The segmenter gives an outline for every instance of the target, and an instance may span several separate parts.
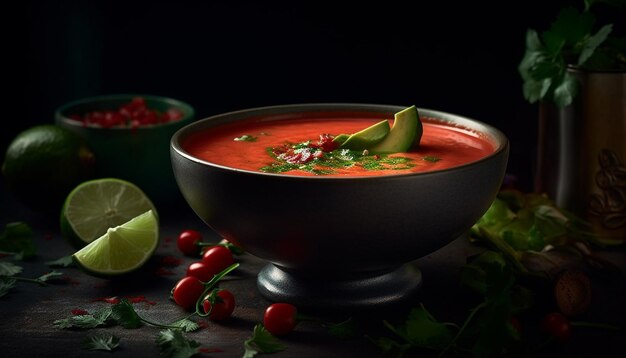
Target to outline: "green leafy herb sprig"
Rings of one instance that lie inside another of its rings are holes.
[[[461,273],[461,284],[482,296],[482,301],[470,310],[464,321],[460,326],[454,323],[438,321],[423,305],[412,309],[404,322],[394,324],[384,320],[384,325],[394,335],[378,337],[371,340],[385,353],[400,358],[412,350],[421,349],[436,351],[439,355],[469,353],[476,357],[498,356],[509,350],[515,349],[520,343],[519,333],[512,324],[512,318],[520,312],[530,307],[532,303],[532,295],[529,290],[516,284],[514,272],[501,254],[487,250],[463,267]]]
[[[571,104],[578,91],[578,84],[576,78],[567,71],[568,66],[574,66],[579,68],[592,67],[603,67],[622,68],[626,67],[626,38],[608,38],[613,29],[613,24],[606,24],[594,31],[596,18],[590,11],[591,5],[600,1],[594,0],[586,0],[585,9],[581,12],[571,6],[562,10],[556,20],[549,29],[540,35],[535,29],[528,29],[526,36],[526,51],[518,69],[523,81],[523,95],[531,104],[541,100],[551,101],[561,107]]]
[[[605,247],[623,245],[624,241],[600,237],[593,233],[589,224],[572,214],[556,206],[554,202],[544,195],[531,193],[525,193],[515,190],[502,190],[485,214],[474,225],[470,231],[470,242],[483,245],[502,253],[513,266],[517,273],[537,277],[543,276],[547,278],[556,273],[565,265],[582,264],[595,258],[589,249],[591,245]],[[595,264],[601,263],[594,260]],[[605,268],[611,270],[611,266]]]
[[[6,224],[6,225],[2,233],[0,233],[0,253],[7,255],[13,255],[16,260],[28,259],[32,257],[36,254],[36,248],[33,242],[33,231],[28,225],[22,222],[14,222]]]
[[[15,286],[18,281],[34,283],[45,286],[50,279],[58,278],[63,275],[61,272],[53,271],[42,275],[36,278],[31,278],[16,276],[23,271],[22,267],[9,262],[0,262],[0,297],[7,295]]]

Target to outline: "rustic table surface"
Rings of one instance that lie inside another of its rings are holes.
[[[171,322],[186,314],[168,298],[170,290],[184,274],[187,266],[195,259],[182,256],[176,248],[176,236],[182,229],[196,229],[201,231],[208,240],[217,241],[217,237],[184,204],[165,210],[161,209],[161,243],[155,255],[145,267],[132,276],[109,280],[91,277],[74,267],[55,269],[64,273],[67,280],[44,286],[20,282],[4,297],[0,299],[0,357],[62,356],[67,357],[102,357],[107,353],[82,349],[81,344],[85,338],[96,333],[109,333],[121,338],[120,347],[112,353],[117,357],[142,357],[159,356],[159,351],[155,341],[159,328],[145,325],[137,329],[127,329],[117,326],[85,330],[65,330],[54,327],[53,322],[57,319],[69,317],[74,309],[95,310],[108,304],[97,299],[108,297],[145,297],[145,301],[133,304],[140,315],[161,322]],[[262,320],[263,310],[271,303],[261,297],[256,288],[256,274],[267,262],[247,254],[240,257],[241,266],[222,283],[222,287],[232,290],[238,301],[232,319],[220,324],[209,322],[203,329],[185,335],[199,342],[203,347],[217,351],[202,356],[239,357],[244,354],[244,341],[251,336],[254,326]],[[280,339],[288,348],[272,356],[279,357],[380,357],[382,353],[366,336],[382,332],[381,319],[398,319],[406,314],[409,307],[398,307],[392,311],[381,311],[374,307],[368,312],[325,315],[319,312],[313,313],[338,322],[352,315],[362,334],[356,338],[341,340],[330,335],[318,323],[302,322],[292,334]],[[467,257],[479,251],[462,237],[443,248],[414,262],[422,271],[424,279],[423,286],[412,301],[414,306],[422,302],[437,319],[461,323],[474,302],[459,285],[458,274]],[[57,219],[32,212],[16,201],[6,189],[4,182],[0,182],[0,225],[15,221],[25,221],[34,231],[38,253],[35,259],[16,263],[24,267],[23,277],[36,277],[51,270],[45,262],[73,253],[71,246],[60,236]],[[599,322],[607,322],[624,326],[626,315],[625,252],[621,250],[607,253],[607,257],[621,266],[622,275],[617,278],[594,280],[594,295],[590,311],[582,318]],[[550,356],[626,356],[626,336],[623,329],[619,331],[582,329],[574,331],[572,339],[565,345],[551,344],[533,355]],[[178,266],[164,265],[165,257],[181,259]],[[420,355],[429,356],[431,352],[419,351]]]

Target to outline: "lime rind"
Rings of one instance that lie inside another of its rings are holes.
[[[144,265],[156,250],[159,241],[158,220],[153,211],[150,210],[119,226],[108,229],[106,233],[77,252],[73,256],[74,261],[85,271],[96,276],[115,276],[134,271]]]

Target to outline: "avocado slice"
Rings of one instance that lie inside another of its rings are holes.
[[[423,127],[416,107],[413,105],[395,114],[393,126],[386,137],[381,141],[374,145],[368,148],[370,153],[387,154],[387,153],[408,152],[413,146],[418,147],[423,131]]]
[[[383,120],[358,132],[351,134],[340,146],[340,148],[355,150],[364,150],[381,141],[390,133],[390,128],[388,120]]]
[[[340,134],[334,137],[333,142],[335,142],[339,144],[340,145],[344,143],[350,136],[349,134]]]

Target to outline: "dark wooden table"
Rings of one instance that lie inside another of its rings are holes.
[[[132,276],[109,280],[91,277],[74,268],[57,268],[71,280],[45,287],[21,282],[6,296],[0,299],[0,357],[15,357],[61,356],[66,357],[104,357],[106,353],[81,349],[81,341],[95,333],[111,333],[121,338],[120,347],[113,354],[117,357],[149,357],[159,355],[155,340],[160,328],[146,326],[136,329],[126,329],[118,326],[86,330],[63,330],[53,326],[54,320],[71,316],[73,309],[95,310],[108,304],[95,299],[106,297],[143,296],[154,304],[143,302],[134,304],[141,315],[159,322],[169,322],[186,315],[181,309],[168,299],[170,289],[184,275],[186,268],[194,259],[182,256],[176,248],[175,238],[181,230],[190,228],[200,230],[207,240],[217,241],[217,237],[184,204],[161,209],[161,243],[155,255],[145,267]],[[241,266],[222,283],[222,287],[227,288],[236,296],[237,306],[231,320],[218,324],[209,322],[206,328],[185,335],[197,341],[207,348],[215,348],[222,351],[202,355],[220,357],[241,357],[244,351],[243,343],[251,334],[255,324],[261,322],[263,313],[269,302],[260,296],[256,288],[256,275],[266,262],[247,254],[240,257]],[[458,272],[468,256],[480,250],[470,245],[465,238],[460,238],[442,249],[415,262],[423,272],[424,282],[419,294],[414,298],[414,306],[421,302],[439,319],[461,323],[471,305],[466,292],[459,287]],[[24,267],[23,277],[36,277],[51,270],[45,262],[73,253],[72,247],[61,237],[56,217],[43,216],[28,210],[13,198],[0,178],[0,225],[15,221],[24,221],[33,228],[38,252],[36,259],[16,263]],[[343,340],[330,336],[318,324],[303,321],[292,334],[281,339],[289,348],[273,356],[278,357],[378,357],[383,354],[365,337]],[[626,337],[623,330],[617,332],[586,330],[578,330],[567,344],[548,346],[540,352],[542,356],[626,356]],[[624,326],[626,314],[626,286],[624,280],[624,250],[607,253],[609,258],[621,264],[622,276],[618,279],[594,281],[594,299],[590,312],[583,318],[603,322],[620,323]],[[376,333],[383,318],[396,319],[406,314],[408,307],[399,307],[393,311],[381,311],[373,307],[371,311],[359,313],[355,320],[368,333]],[[163,267],[163,258],[170,256],[182,259],[182,263],[175,267]],[[330,315],[325,318],[340,320],[346,317],[347,313]]]

